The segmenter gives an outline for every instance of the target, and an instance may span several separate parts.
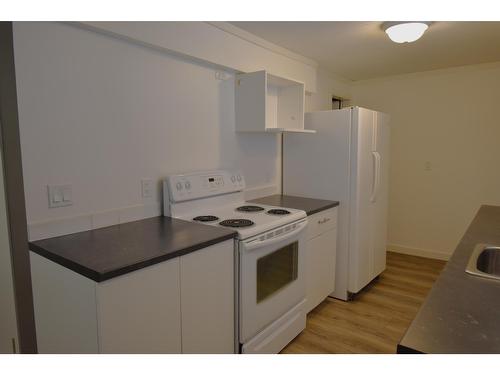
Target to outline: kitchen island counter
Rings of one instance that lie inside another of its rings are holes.
[[[396,349],[398,353],[500,353],[500,281],[488,279],[467,274],[465,270],[471,254],[478,243],[500,245],[500,207],[494,206],[482,206],[479,210],[438,279],[433,286],[428,296]]]

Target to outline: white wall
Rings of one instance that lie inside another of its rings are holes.
[[[340,78],[335,76],[331,73],[323,69],[317,69],[316,86],[317,91],[314,94],[306,93],[305,100],[305,111],[307,112],[325,110],[332,110],[332,97],[333,95],[344,98],[351,98],[351,91],[352,81]]]
[[[481,204],[500,204],[499,148],[500,144],[500,64],[490,64],[405,75],[389,78],[358,82],[353,86],[353,99],[355,104],[387,112],[391,115],[391,160],[389,222],[389,242],[395,250],[412,252],[417,254],[445,258],[452,253],[473,217]],[[424,170],[426,161],[431,162],[431,171]]]
[[[317,62],[296,54],[236,27],[228,22],[184,22],[80,22],[79,26],[93,29],[122,38],[167,51],[197,59],[199,61],[206,61],[241,72],[251,72],[265,69],[272,74],[293,79],[305,83],[305,89],[310,92],[316,92],[316,72]]]
[[[220,81],[215,79],[215,71],[212,67],[180,58],[110,37],[59,23],[14,23],[15,57],[19,107],[19,117],[28,223],[133,205],[142,203],[140,178],[152,178],[157,182],[154,200],[161,201],[159,180],[170,173],[217,168],[240,168],[245,175],[249,187],[277,185],[278,136],[267,134],[237,134],[234,130],[234,80]],[[72,183],[74,206],[48,209],[46,184]]]
[[[20,127],[27,214],[31,239],[83,230],[101,225],[126,221],[111,213],[93,221],[88,214],[127,207],[137,209],[143,204],[159,207],[162,198],[160,180],[171,173],[218,168],[240,169],[245,174],[248,188],[270,187],[267,192],[276,192],[279,184],[279,137],[271,134],[243,134],[234,132],[234,89],[233,72],[227,81],[215,80],[215,66],[111,36],[60,23],[14,23],[15,55]],[[48,184],[73,184],[73,206],[48,209],[47,188]],[[331,77],[321,75],[319,92],[308,96],[309,108],[329,109],[333,83]],[[140,181],[144,178],[151,178],[156,182],[154,198],[143,202]],[[51,221],[64,219],[65,228],[47,228]],[[139,218],[133,211],[129,218]]]

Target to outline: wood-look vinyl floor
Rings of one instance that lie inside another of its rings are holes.
[[[291,342],[281,353],[295,354],[308,353],[395,353],[397,345],[407,329],[446,262],[443,261],[387,252],[387,269],[375,280],[357,295],[353,301],[346,302],[332,298],[328,298],[308,314],[306,329]]]

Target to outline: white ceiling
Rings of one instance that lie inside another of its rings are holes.
[[[339,75],[352,80],[359,80],[392,75],[489,62],[500,61],[500,22],[436,22],[431,25],[422,38],[413,43],[399,44],[392,42],[380,28],[382,22],[231,22],[236,26],[273,43],[316,61],[323,67]]]

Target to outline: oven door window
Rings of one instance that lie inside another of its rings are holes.
[[[267,255],[262,257],[257,260],[257,303],[264,301],[273,294],[292,282],[297,279],[298,259],[298,242],[296,241],[273,252]]]

